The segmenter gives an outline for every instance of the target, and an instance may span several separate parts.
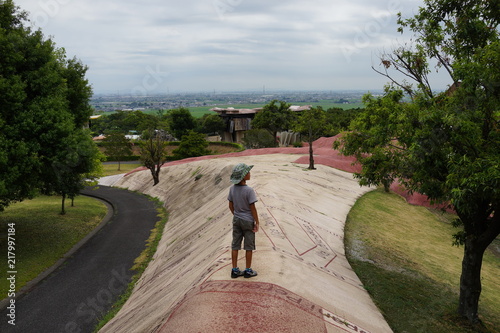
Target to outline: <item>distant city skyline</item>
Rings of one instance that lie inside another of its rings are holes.
[[[390,50],[407,41],[412,36],[397,32],[397,13],[401,12],[404,17],[412,17],[425,0],[401,0],[333,2],[328,0],[301,1],[293,0],[271,2],[260,0],[187,0],[182,2],[170,0],[150,0],[141,2],[108,0],[101,1],[39,0],[15,0],[16,5],[27,11],[34,28],[41,28],[45,36],[50,36],[59,48],[65,48],[68,58],[76,57],[89,67],[87,77],[96,94],[116,93],[143,96],[161,93],[268,91],[363,90],[382,89],[388,80],[371,69],[380,65],[379,55]],[[441,74],[436,77],[435,89],[444,89],[449,82]]]
[[[375,89],[319,89],[311,90],[299,89],[296,90],[286,89],[266,90],[265,93],[261,90],[221,90],[177,91],[169,91],[165,92],[159,91],[154,92],[152,91],[147,95],[142,95],[138,97],[168,96],[172,95],[229,95],[234,94],[264,96],[270,96],[278,94],[311,94],[320,93],[322,94],[329,93],[337,95],[338,94],[351,93],[362,94],[370,92],[379,93],[383,91],[383,86]],[[134,96],[130,91],[126,90],[122,91],[118,90],[117,91],[101,92],[95,92],[94,95],[107,95]]]

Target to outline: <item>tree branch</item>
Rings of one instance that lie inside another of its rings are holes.
[[[387,78],[393,82],[394,84],[398,86],[406,92],[412,99],[414,98],[414,94],[412,88],[401,84],[391,77],[387,72],[387,69],[384,73],[378,70],[372,65],[371,68],[377,73]]]

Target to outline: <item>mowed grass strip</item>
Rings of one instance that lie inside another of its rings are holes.
[[[134,170],[135,169],[143,166],[141,162],[121,162],[119,166],[117,162],[113,162],[111,163],[104,163],[103,166],[103,177],[106,176],[110,176],[120,174],[127,173]],[[118,170],[118,166],[119,168],[121,170]]]
[[[2,276],[8,271],[7,266],[7,234],[8,224],[15,223],[15,234],[16,286],[16,290],[18,290],[45,270],[50,267],[99,224],[106,214],[107,210],[105,204],[98,200],[83,196],[75,197],[73,208],[70,200],[66,200],[66,215],[60,215],[61,207],[61,197],[51,196],[41,196],[31,200],[27,200],[13,204],[0,213],[0,252],[5,260],[2,260],[1,265]],[[7,296],[8,281],[3,277],[0,281],[0,292],[3,297]]]
[[[423,207],[409,205],[402,197],[377,190],[366,194],[358,200],[349,214],[346,224],[345,237],[346,254],[353,268],[395,332],[477,332],[456,316],[463,247],[452,246],[452,234],[458,231],[449,224],[456,217],[452,215],[433,211]],[[482,271],[482,292],[479,307],[480,317],[484,324],[483,332],[496,332],[500,324],[500,258],[493,248],[498,248],[498,238],[491,248],[485,252]]]

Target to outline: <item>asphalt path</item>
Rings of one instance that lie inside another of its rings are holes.
[[[15,326],[9,324],[8,309],[3,309],[0,314],[0,332],[47,333],[78,332],[92,332],[96,324],[125,290],[134,273],[131,269],[134,261],[144,249],[151,230],[159,219],[154,202],[142,195],[125,190],[103,186],[96,188],[86,188],[82,194],[96,197],[110,203],[113,208],[114,213],[107,223],[77,250],[58,268],[21,297],[15,301]]]

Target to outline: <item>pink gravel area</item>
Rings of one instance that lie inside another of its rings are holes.
[[[323,137],[313,142],[313,146],[314,160],[315,164],[321,164],[349,172],[358,172],[362,168],[358,165],[352,165],[356,160],[352,157],[348,157],[340,155],[339,151],[332,148],[334,142],[339,136],[335,136],[333,137]],[[306,155],[298,158],[294,163],[303,164],[309,164],[309,147],[308,143],[304,143],[304,147],[298,148],[287,147],[252,149],[248,149],[243,151],[219,155],[211,155],[189,158],[165,163],[163,166],[165,167],[187,163],[202,160],[218,158],[237,157],[243,157],[259,155],[274,154],[291,154]],[[127,175],[134,172],[146,169],[145,167],[140,167],[128,173]]]
[[[332,148],[334,143],[339,137],[339,135],[332,137],[323,137],[313,142],[314,163],[327,166],[352,173],[361,171],[361,166],[355,163],[355,157],[341,155],[339,151]],[[308,143],[304,143],[304,147],[299,148],[291,147],[266,148],[256,149],[248,149],[243,151],[219,155],[210,155],[190,158],[164,163],[163,167],[183,164],[201,160],[231,157],[245,157],[258,155],[275,154],[295,154],[302,155],[293,163],[309,165],[309,147]],[[392,183],[391,190],[405,198],[408,203],[415,205],[438,208],[442,208],[445,206],[440,206],[432,205],[425,195],[416,193],[412,194],[405,190],[402,186],[397,183]],[[126,176],[132,173],[147,169],[144,167],[140,167],[132,171],[125,175]]]
[[[391,185],[390,189],[394,192],[400,195],[405,198],[408,203],[415,205],[433,208],[447,211],[448,212],[453,213],[454,211],[449,205],[445,204],[432,204],[426,195],[421,194],[417,193],[410,194],[403,186],[396,182]]]

